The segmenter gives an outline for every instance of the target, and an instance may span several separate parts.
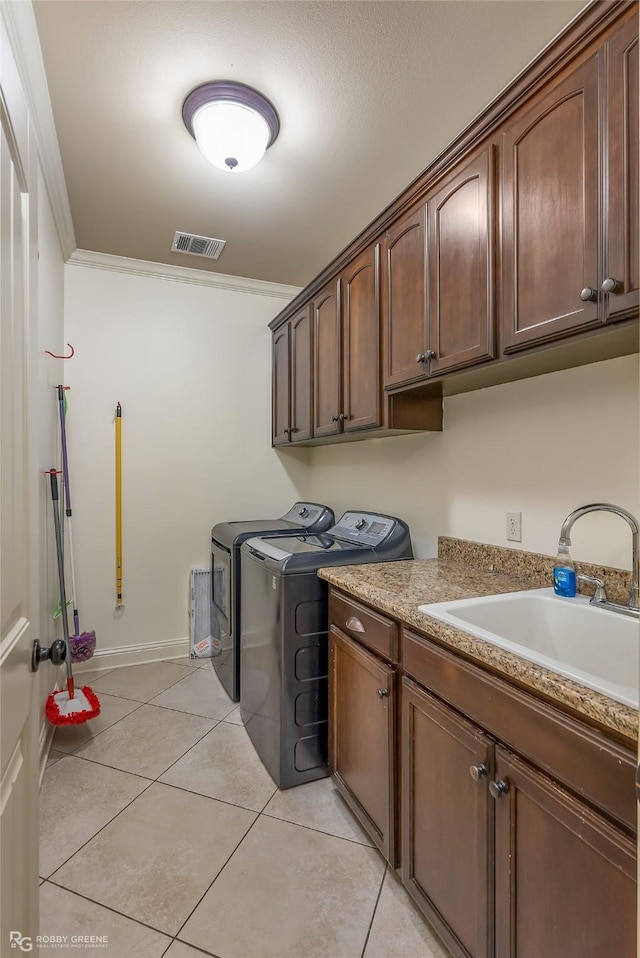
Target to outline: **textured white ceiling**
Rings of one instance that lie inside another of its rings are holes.
[[[44,0],[34,3],[78,248],[304,286],[453,139],[463,128],[585,4],[580,0],[341,0],[245,0],[155,0]],[[212,79],[235,79],[258,88],[276,105],[281,121],[280,136],[257,168],[236,177],[215,170],[204,160],[180,119],[183,99],[194,86]],[[220,260],[213,262],[169,252],[175,229],[228,240]]]

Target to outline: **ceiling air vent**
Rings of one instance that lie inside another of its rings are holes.
[[[172,251],[195,255],[213,259],[218,259],[227,241],[218,239],[177,231],[174,236],[171,248]]]

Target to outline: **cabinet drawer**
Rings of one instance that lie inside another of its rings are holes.
[[[329,612],[330,622],[346,634],[394,664],[398,661],[398,627],[397,623],[332,589],[330,595]]]
[[[555,778],[623,824],[631,831],[636,831],[636,807],[634,785],[635,755],[569,715],[482,669],[461,659],[427,639],[404,629],[402,643],[402,660],[405,673]]]

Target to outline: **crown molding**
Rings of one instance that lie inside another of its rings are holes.
[[[76,248],[76,243],[67,190],[37,28],[31,0],[0,0],[0,11],[16,62],[34,130],[41,169],[54,220],[64,257],[68,258]]]
[[[300,287],[292,286],[191,268],[153,262],[85,250],[76,250],[66,259],[69,265],[100,269],[167,281],[178,282],[283,299],[291,299],[300,291]]]

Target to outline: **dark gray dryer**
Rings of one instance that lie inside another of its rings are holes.
[[[267,539],[261,537],[249,539],[242,545],[241,716],[248,733],[267,770],[282,789],[327,776],[328,586],[316,575],[319,568],[413,558],[409,528],[398,518],[349,510],[327,533]]]
[[[254,536],[289,535],[305,532],[322,532],[332,526],[335,521],[334,512],[325,505],[308,502],[296,502],[282,517],[276,518],[234,521],[218,523],[211,530],[212,586],[211,624],[214,650],[213,665],[226,691],[233,701],[238,701],[240,692],[240,627],[241,605],[241,546],[244,541]]]

